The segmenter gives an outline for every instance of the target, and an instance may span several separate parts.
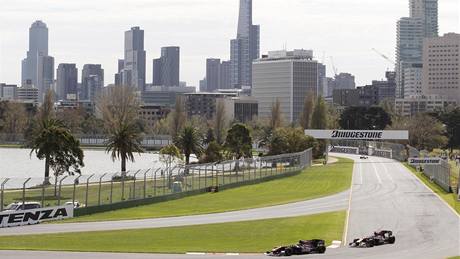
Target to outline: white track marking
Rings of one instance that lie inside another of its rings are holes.
[[[395,182],[394,181],[392,177],[387,169],[387,166],[385,161],[382,161],[383,167],[386,175],[387,175],[391,182]]]
[[[374,163],[374,161],[371,161],[371,164],[374,169],[374,172],[376,176],[379,183],[380,184],[382,184],[382,180],[379,174],[378,175],[378,171]]]

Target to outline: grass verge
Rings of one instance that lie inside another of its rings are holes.
[[[449,193],[445,191],[440,187],[436,184],[430,181],[430,179],[421,173],[416,171],[417,170],[410,166],[406,163],[403,164],[417,177],[424,183],[434,192],[437,194],[453,208],[456,212],[460,214],[460,201],[458,201],[456,195],[453,193]]]
[[[132,208],[113,211],[75,218],[63,222],[85,222],[153,218],[179,216],[205,214],[239,210],[264,207],[289,203],[322,197],[330,195],[344,191],[350,188],[353,166],[353,161],[348,159],[341,159],[336,163],[323,166],[310,168],[298,175],[268,182],[227,190],[213,194],[204,194],[166,202]]]
[[[118,231],[58,234],[46,235],[24,236],[0,237],[0,250],[37,250],[60,251],[105,252],[172,253],[199,252],[223,252],[256,253],[264,252],[278,245],[285,245],[297,242],[300,239],[309,239],[318,238],[325,239],[328,244],[333,240],[341,240],[345,222],[345,211],[336,212],[300,217],[254,221],[181,227]]]

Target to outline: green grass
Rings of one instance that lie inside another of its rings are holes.
[[[448,193],[436,184],[430,181],[430,179],[421,173],[416,171],[416,169],[410,166],[406,163],[405,162],[405,166],[417,177],[445,201],[456,211],[460,214],[460,201],[458,201],[456,195],[453,193]]]
[[[455,256],[457,257],[451,257],[447,259],[460,259],[460,256]]]
[[[344,191],[350,188],[353,165],[353,161],[348,159],[340,159],[337,163],[307,169],[298,175],[268,182],[227,190],[213,194],[204,194],[156,204],[102,213],[76,218],[65,222],[73,221],[78,222],[98,221],[151,218],[191,215],[214,213],[246,209],[264,207],[289,203],[322,197],[330,195]]]
[[[301,239],[311,239],[316,238],[325,239],[328,244],[333,240],[341,240],[345,222],[346,211],[336,212],[300,217],[229,223],[194,226],[153,229],[95,232],[58,234],[27,236],[0,237],[0,249],[7,250],[38,250],[61,251],[108,252],[171,253],[200,252],[224,252],[257,253],[265,252],[275,246],[292,244]]]

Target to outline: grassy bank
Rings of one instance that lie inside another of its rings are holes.
[[[445,201],[455,210],[460,214],[460,201],[458,201],[456,195],[453,193],[448,193],[436,184],[430,181],[430,179],[423,174],[419,172],[418,172],[412,167],[405,163],[405,166],[417,177],[424,183],[432,190],[437,194]]]
[[[213,194],[204,194],[156,204],[102,213],[81,217],[69,220],[75,222],[101,221],[114,220],[137,219],[204,214],[271,206],[322,197],[345,191],[350,188],[353,165],[353,161],[348,159],[340,159],[337,163],[307,169],[298,175],[277,180],[228,190]]]
[[[89,252],[132,252],[155,253],[214,252],[262,253],[277,245],[285,245],[294,243],[301,239],[308,239],[319,238],[324,239],[329,243],[333,240],[340,240],[344,227],[346,213],[343,211],[300,217],[231,223],[169,228],[134,230],[59,234],[30,236],[0,237],[0,249],[7,250],[15,249],[24,250],[80,251]]]

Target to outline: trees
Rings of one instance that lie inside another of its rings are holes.
[[[169,126],[170,128],[169,132],[171,136],[175,139],[183,128],[185,126],[187,117],[185,113],[184,105],[184,101],[183,98],[178,96],[176,99],[174,111],[170,113],[171,119],[169,122]]]
[[[305,135],[302,128],[280,128],[275,130],[270,140],[268,145],[269,149],[269,155],[276,155],[290,153],[295,153],[304,151],[310,148],[316,148],[318,145],[317,141],[313,138]]]
[[[225,105],[223,100],[217,100],[216,109],[216,113],[213,122],[214,129],[214,133],[216,140],[217,143],[221,144],[224,142],[225,132],[225,131],[227,127],[227,120],[225,110]]]
[[[108,92],[101,97],[98,103],[98,108],[102,114],[106,130],[108,134],[108,138],[106,152],[111,153],[112,160],[121,159],[121,169],[122,173],[126,173],[126,164],[127,160],[131,161],[135,160],[133,153],[140,153],[144,151],[141,146],[142,136],[141,132],[137,123],[138,121],[139,103],[133,89],[129,87],[119,86],[110,88]]]
[[[234,124],[228,132],[224,147],[229,153],[237,159],[244,157],[252,157],[252,138],[249,130],[244,124],[238,123]]]
[[[273,130],[282,126],[283,122],[282,119],[281,108],[281,104],[278,97],[272,105],[270,121],[270,128]]]
[[[327,108],[326,104],[323,99],[320,95],[320,97],[318,97],[314,107],[314,110],[312,115],[311,124],[311,128],[314,129],[326,129],[328,125]]]
[[[384,130],[387,126],[392,124],[391,118],[389,114],[385,112],[383,108],[379,107],[348,107],[342,114],[339,121],[340,126],[344,129],[357,130]]]
[[[202,144],[203,138],[199,132],[193,127],[189,125],[186,125],[181,131],[178,136],[176,140],[176,144],[179,149],[181,149],[181,150],[185,157],[186,163],[186,165],[190,164],[190,158],[191,154],[195,154],[198,158],[202,153],[202,149],[203,151]]]
[[[182,161],[183,159],[183,155],[178,147],[174,145],[169,145],[162,148],[159,153],[160,155],[160,161],[161,161],[166,164],[167,168],[171,168],[173,163],[175,162]]]
[[[451,151],[456,148],[460,148],[460,108],[458,107],[456,108],[442,113],[437,116],[440,121],[444,124],[446,125],[446,133],[449,140],[447,146]]]
[[[46,95],[44,104],[42,106],[37,121],[36,126],[33,130],[30,144],[32,149],[30,153],[31,156],[34,152],[39,160],[45,160],[45,175],[44,184],[49,184],[49,178],[50,168],[54,170],[55,175],[60,175],[66,172],[70,174],[76,173],[80,173],[80,167],[84,166],[83,160],[84,154],[79,142],[71,133],[69,129],[60,121],[54,118],[52,97],[52,93],[50,90]]]
[[[213,163],[222,161],[224,158],[224,157],[222,153],[222,146],[218,143],[215,141],[213,141],[209,143],[209,144],[204,152],[204,153],[201,159],[200,160],[201,163]]]
[[[28,115],[25,108],[24,104],[20,103],[5,102],[4,107],[3,114],[0,118],[0,125],[2,125],[2,132],[10,134],[20,134],[24,133],[28,123]]]
[[[304,128],[302,129],[309,129],[310,127],[312,115],[315,106],[314,99],[313,95],[310,91],[305,98],[304,102],[304,106],[300,117],[300,126]]]
[[[420,114],[416,116],[409,119],[409,118],[400,117],[400,118],[395,120],[393,124],[386,129],[393,130],[408,130],[410,138],[409,143],[413,146],[420,150],[426,150],[431,151],[435,148],[439,148],[445,146],[449,140],[444,136],[445,130],[443,124],[435,118],[429,115],[425,114]]]

